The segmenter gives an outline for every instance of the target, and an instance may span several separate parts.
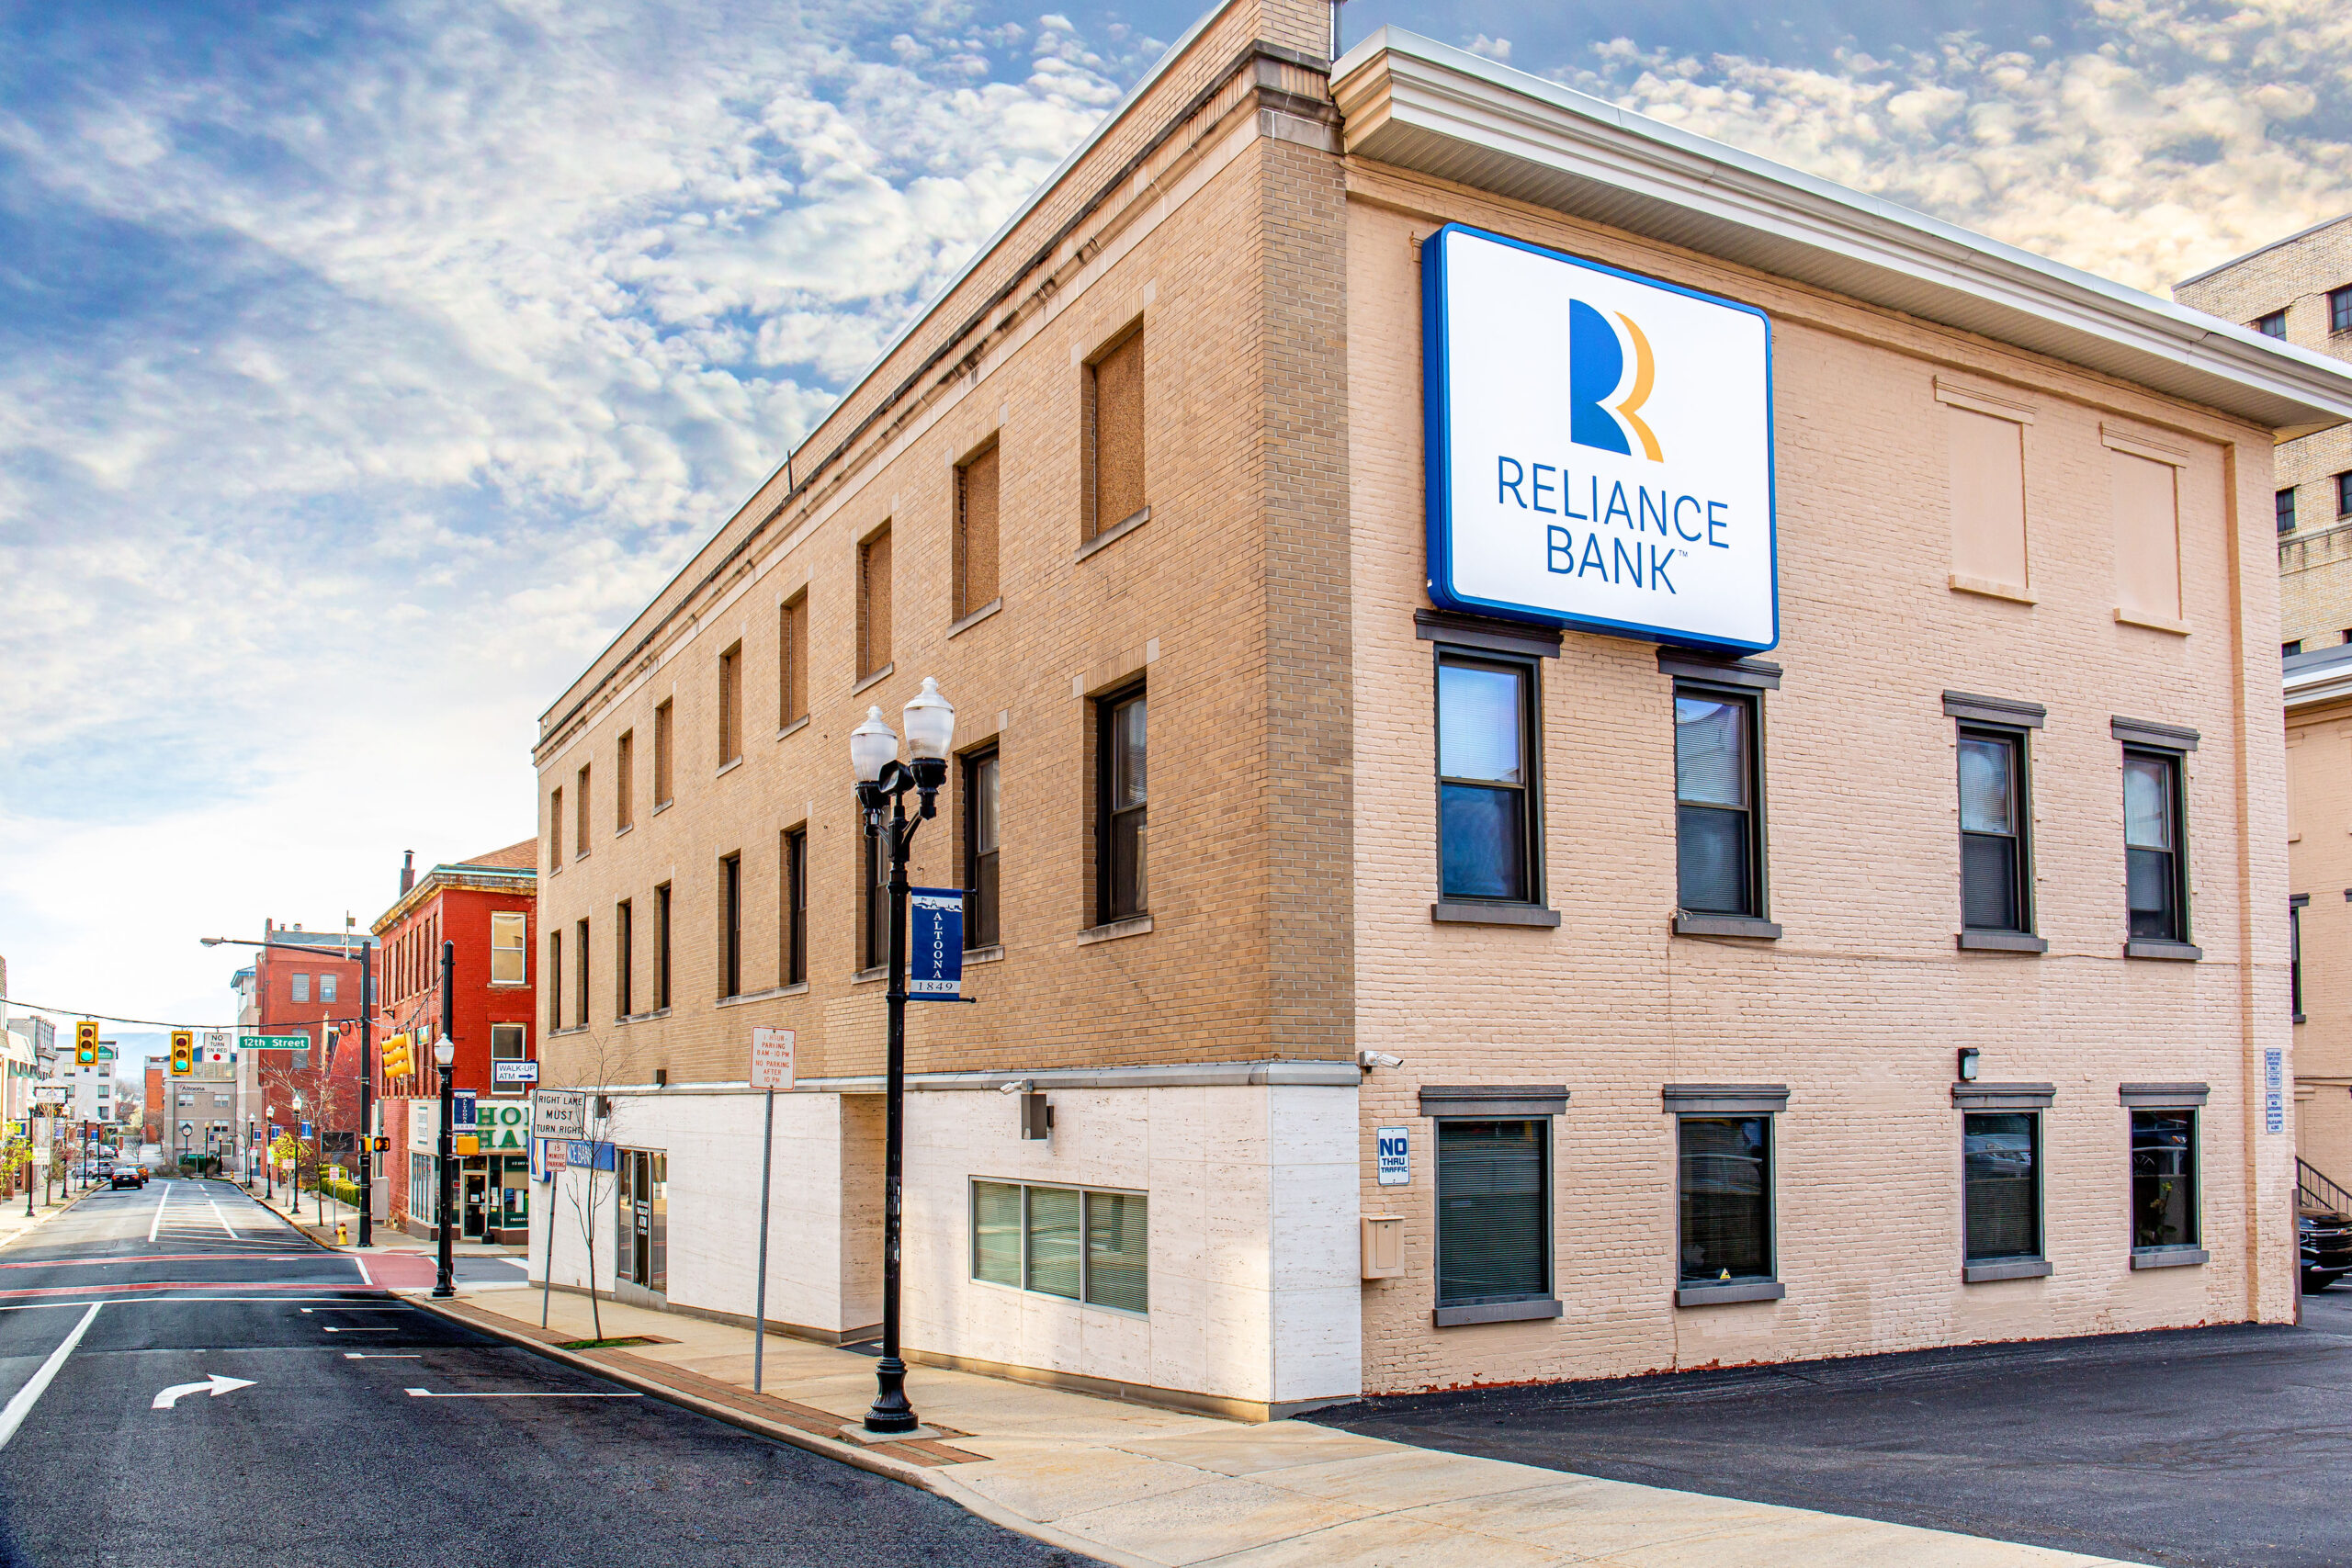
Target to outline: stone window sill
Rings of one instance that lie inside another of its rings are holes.
[[[979,948],[967,949],[964,952],[962,961],[966,965],[992,963],[1002,961],[1005,956],[1005,948],[1001,943]]]
[[[775,987],[754,992],[739,994],[718,998],[716,1005],[721,1008],[734,1007],[777,998],[807,988],[805,983],[797,987]]]
[[[616,839],[633,831],[634,826],[633,821],[620,825],[616,829],[614,836]]]
[[[1976,930],[1960,931],[1955,938],[1958,950],[2039,954],[2048,952],[2048,940],[2026,933]]]
[[[669,1016],[671,1010],[664,1008],[650,1011],[625,1015],[616,1020],[618,1023],[627,1024],[662,1019]]]
[[[740,754],[731,760],[724,763],[716,770],[714,777],[722,777],[744,764],[744,757]]]
[[[1544,907],[1533,905],[1454,901],[1440,901],[1430,906],[1432,922],[1545,928],[1557,928],[1562,921],[1558,912]]]
[[[853,984],[862,984],[887,979],[888,972],[887,964],[864,969],[854,972],[852,977]]]
[[[896,669],[893,661],[862,678],[851,688],[850,694],[854,696],[891,676]]]
[[[1781,925],[1761,918],[1717,914],[1693,913],[1678,910],[1674,916],[1673,928],[1675,934],[1745,938],[1777,942],[1783,933]]]
[[[2201,1247],[2185,1247],[2133,1249],[2131,1258],[2131,1266],[2133,1270],[2205,1265],[2210,1259],[2209,1253]]]
[[[2194,963],[2202,959],[2201,948],[2185,942],[2164,941],[2135,940],[2126,942],[2124,952],[2125,957]]]
[[[671,799],[660,801],[653,807],[650,815],[657,816],[670,808],[674,803],[674,796]]]
[[[1432,1325],[1439,1328],[1492,1323],[1542,1320],[1560,1317],[1563,1312],[1562,1303],[1556,1299],[1546,1297],[1515,1301],[1482,1303],[1433,1308]]]
[[[1074,561],[1081,561],[1139,528],[1150,520],[1151,509],[1147,505],[1123,521],[1099,533],[1078,548],[1073,558]]]
[[[1677,1288],[1675,1303],[1679,1308],[1781,1300],[1786,1294],[1784,1284],[1775,1280],[1752,1280],[1713,1283],[1683,1284]]]
[[[489,983],[488,988],[494,990],[514,991],[526,990],[530,988],[529,981],[511,982],[500,982],[494,981]]]
[[[2051,1263],[2041,1258],[2012,1258],[1963,1264],[1963,1283],[1972,1283],[2048,1277],[2053,1272]]]
[[[776,740],[781,741],[809,725],[811,716],[805,714],[798,718],[779,728],[776,736]]]
[[[586,1032],[588,1025],[579,1024],[564,1028],[553,1029],[548,1032],[548,1038],[557,1038]]]
[[[1951,574],[1948,579],[1950,588],[1953,591],[2030,605],[2038,601],[2027,589],[1958,574]]]
[[[2187,624],[2178,621],[2126,610],[2120,607],[2113,611],[2115,624],[2133,626],[2182,637],[2189,636],[2190,629]]]
[[[994,615],[1002,608],[1003,602],[1001,595],[952,624],[946,634],[947,638],[952,639]]]
[[[1079,932],[1075,945],[1082,946],[1148,934],[1154,930],[1153,916],[1146,914],[1103,924]]]

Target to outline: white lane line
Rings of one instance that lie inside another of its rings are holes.
[[[103,1303],[94,1303],[70,1334],[62,1341],[36,1372],[0,1410],[0,1448],[6,1447],[95,1319]]]
[[[217,1201],[208,1197],[207,1201],[210,1208],[215,1218],[232,1241],[242,1239],[222,1213]]]
[[[348,1333],[376,1333],[393,1334],[401,1331],[397,1326],[372,1327],[365,1326],[348,1327],[323,1325],[322,1332],[342,1334]]]
[[[380,1306],[356,1306],[316,1308],[305,1307],[300,1309],[301,1314],[306,1314],[321,1312],[345,1312],[383,1314],[398,1312],[412,1312],[418,1310],[403,1304],[388,1304]]]
[[[421,1359],[421,1353],[379,1353],[343,1352],[344,1359]]]
[[[172,1184],[166,1180],[163,1185],[153,1219],[152,1220],[148,1239],[150,1243],[155,1242],[164,1210],[170,1200]]]
[[[363,1258],[356,1254],[351,1254],[352,1259],[358,1268],[364,1282],[373,1286],[374,1281]]]
[[[233,1303],[282,1304],[307,1300],[333,1301],[345,1298],[331,1294],[307,1298],[273,1295],[190,1297],[165,1296],[104,1298],[99,1301],[50,1301],[0,1304],[0,1312],[36,1310],[56,1307],[85,1307],[99,1304],[107,1304],[127,1308],[153,1304],[176,1305],[196,1303]]]
[[[456,1393],[441,1393],[420,1388],[408,1388],[403,1391],[412,1397],[466,1399],[526,1398],[608,1398],[628,1399],[644,1397],[637,1393],[566,1392]]]

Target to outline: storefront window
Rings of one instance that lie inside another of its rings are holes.
[[[972,1277],[976,1280],[1139,1314],[1148,1310],[1148,1212],[1145,1194],[976,1180],[972,1185]]]
[[[2185,1109],[2135,1110],[2131,1114],[2133,1223],[2133,1247],[2140,1250],[2199,1245],[2196,1111]]]
[[[1964,1115],[1964,1179],[1965,1258],[1970,1262],[2041,1257],[2039,1180],[2039,1116],[2032,1112],[1982,1112]]]
[[[1680,1278],[1686,1284],[1772,1277],[1770,1118],[1766,1116],[1725,1117],[1683,1116],[1679,1122]]]
[[[1547,1296],[1551,1289],[1547,1122],[1539,1119],[1487,1121],[1445,1120],[1437,1124],[1438,1305],[1461,1305]]]

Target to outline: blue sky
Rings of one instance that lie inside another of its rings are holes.
[[[1067,8],[882,0],[842,6],[554,0],[38,6],[0,0],[0,944],[17,997],[141,1017],[221,1021],[232,964],[196,936],[368,919],[390,898],[401,850],[428,863],[514,841],[533,828],[528,749],[537,711],[821,414],[849,379],[1194,15],[1188,4]],[[1351,0],[1349,36],[1388,23],[1447,40],[2150,289],[2352,205],[2352,8],[2336,0],[2041,3],[1555,6]]]

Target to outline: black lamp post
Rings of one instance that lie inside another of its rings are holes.
[[[437,1144],[438,1168],[436,1178],[438,1250],[436,1280],[430,1293],[436,1300],[454,1296],[454,942],[444,941],[440,957],[442,1014],[439,1033],[434,1046],[434,1055],[440,1073],[440,1125]]]
[[[922,692],[903,709],[910,761],[898,761],[899,736],[885,724],[877,705],[849,739],[865,830],[869,839],[883,838],[888,859],[888,947],[883,1319],[877,1395],[863,1422],[866,1432],[901,1435],[917,1429],[919,1420],[904,1392],[906,1368],[900,1357],[903,1123],[908,889],[907,869],[911,840],[921,822],[936,815],[936,796],[945,782],[956,711],[937,691],[935,679],[924,677]],[[919,810],[912,819],[907,815],[904,797],[910,789],[919,793]]]

